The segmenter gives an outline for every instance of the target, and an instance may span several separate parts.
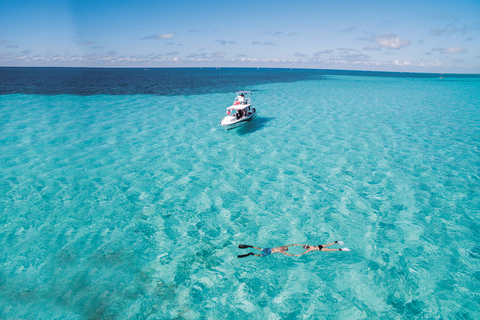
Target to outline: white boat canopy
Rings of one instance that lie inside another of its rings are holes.
[[[249,106],[245,105],[233,105],[229,107],[228,106],[227,110],[243,110],[247,108]]]

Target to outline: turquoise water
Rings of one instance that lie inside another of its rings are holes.
[[[218,124],[235,93],[212,89],[202,95],[93,95],[13,93],[0,96],[0,319],[196,319],[200,318],[257,319],[399,319],[403,318],[474,319],[480,316],[480,77],[369,77],[354,75],[316,75],[293,82],[261,82],[237,89],[253,90],[252,101],[260,116],[247,126],[227,132]],[[275,254],[264,258],[236,256],[250,251],[236,248],[241,243],[264,247],[296,243],[316,245],[342,239],[352,252],[315,252],[298,258]]]

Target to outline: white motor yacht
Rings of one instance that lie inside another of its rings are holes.
[[[253,94],[249,91],[238,91],[234,102],[231,106],[226,109],[226,116],[222,119],[220,123],[228,130],[241,126],[246,124],[252,120],[256,117],[256,109],[251,107],[251,99],[247,96]]]

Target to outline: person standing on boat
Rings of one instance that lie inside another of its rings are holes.
[[[343,241],[336,241],[331,243],[323,245],[311,246],[309,245],[295,244],[273,248],[261,248],[248,245],[241,244],[237,247],[242,249],[249,248],[253,248],[261,251],[261,254],[256,254],[252,252],[242,255],[238,255],[238,259],[252,255],[259,257],[264,257],[269,255],[273,253],[281,253],[285,255],[292,256],[301,256],[307,253],[315,251],[350,251],[350,248],[330,249],[326,247],[330,246],[334,244],[338,244],[343,245]],[[306,251],[300,254],[291,254],[286,252],[290,246],[302,246]]]

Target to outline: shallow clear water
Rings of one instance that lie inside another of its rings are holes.
[[[130,95],[8,94],[0,95],[0,318],[76,319],[93,318],[254,318],[258,319],[311,318],[355,319],[388,318],[450,318],[473,319],[480,317],[480,111],[480,77],[411,77],[310,74],[292,81],[259,81],[254,85],[239,88],[253,91],[252,101],[260,116],[247,126],[226,132],[218,123],[235,94],[209,87],[206,94]],[[236,256],[250,251],[236,248],[240,243],[269,247],[293,243],[322,244],[341,239],[352,252],[315,252],[298,258],[274,254],[265,258]]]

